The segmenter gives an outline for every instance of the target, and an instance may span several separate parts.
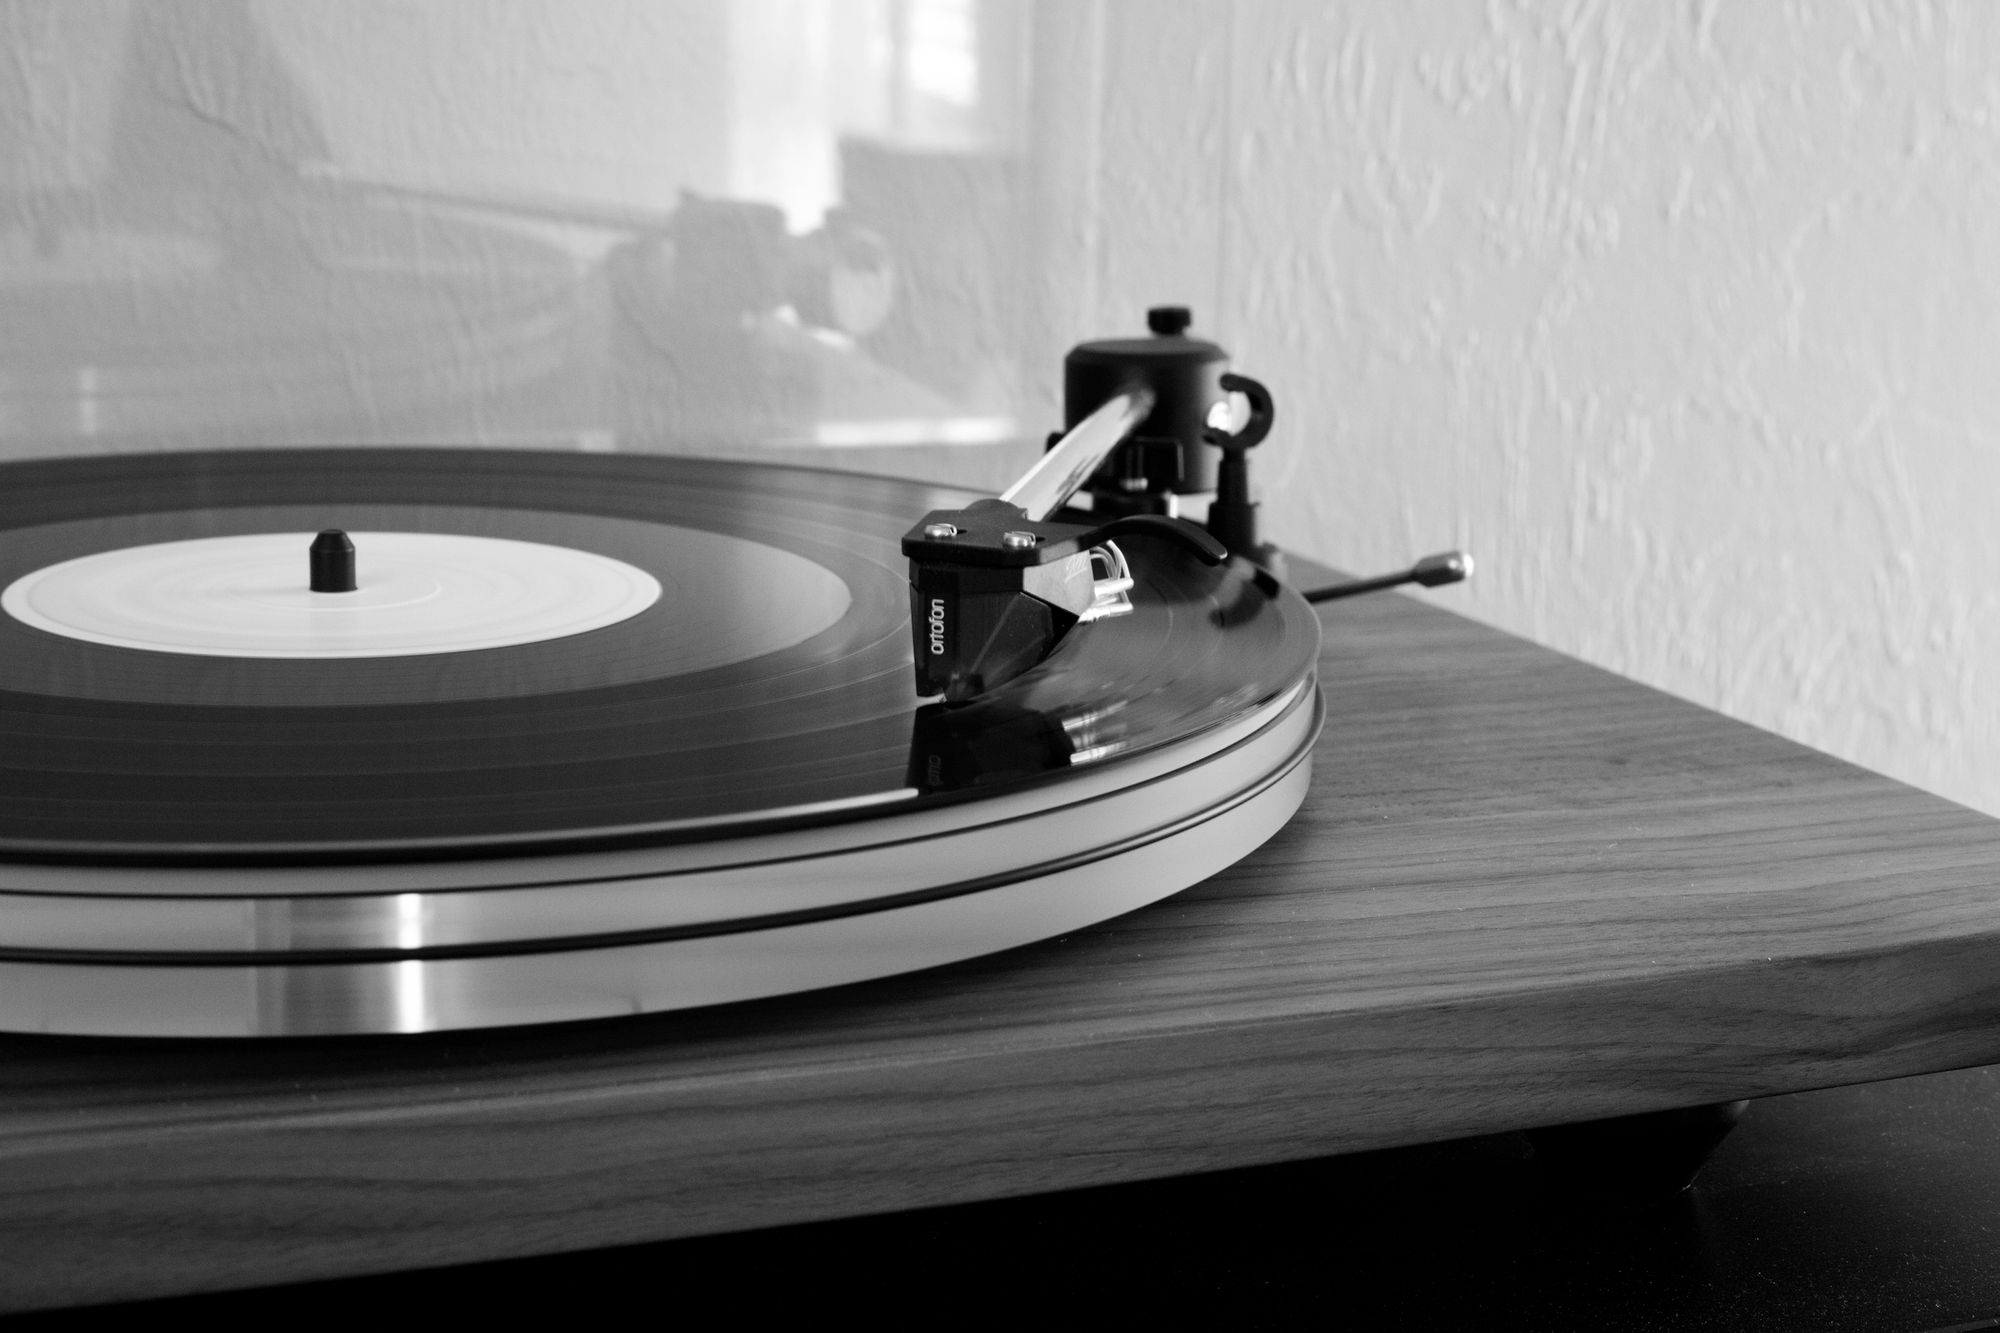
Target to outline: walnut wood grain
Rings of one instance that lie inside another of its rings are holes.
[[[507,1033],[243,1045],[0,1038],[0,1304],[25,1308],[522,1255],[1127,1180],[1904,1075],[2000,1059],[2000,822],[1397,594],[1324,607],[1327,726],[1308,803],[1279,837],[1234,869],[1165,903],[1077,935],[928,974],[713,1011]]]

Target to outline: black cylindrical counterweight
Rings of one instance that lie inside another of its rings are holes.
[[[327,593],[351,592],[357,590],[355,547],[345,530],[327,529],[320,532],[310,546],[310,587],[312,592]]]
[[[1071,428],[1113,395],[1141,385],[1153,391],[1155,407],[1133,433],[1133,438],[1090,484],[1093,491],[1123,487],[1152,495],[1210,491],[1216,488],[1216,451],[1205,444],[1203,434],[1213,405],[1227,397],[1218,381],[1229,365],[1226,353],[1217,345],[1186,335],[1192,317],[1185,307],[1157,307],[1147,311],[1151,337],[1095,341],[1078,345],[1066,355],[1064,370],[1064,429]]]

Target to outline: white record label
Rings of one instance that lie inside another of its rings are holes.
[[[356,532],[357,591],[320,594],[309,590],[308,549],[315,534],[305,531],[202,538],[131,547],[64,561],[21,577],[0,593],[0,609],[31,627],[67,637],[117,647],[203,656],[312,659],[410,656],[487,649],[563,638],[610,626],[639,614],[661,597],[661,585],[652,575],[620,560],[571,548],[503,538],[442,533]]]

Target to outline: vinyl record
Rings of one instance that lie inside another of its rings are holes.
[[[898,481],[675,458],[448,450],[320,450],[156,455],[10,464],[0,474],[0,1027],[67,1031],[226,1034],[397,1031],[596,1016],[745,998],[929,966],[1069,930],[1177,890],[1237,858],[1284,822],[1303,794],[1317,722],[1317,621],[1300,599],[1242,561],[1215,569],[1133,542],[1134,613],[1075,629],[1043,665],[963,708],[921,703],[913,684],[901,534],[923,513],[967,497]],[[314,532],[347,529],[378,607],[298,591]]]

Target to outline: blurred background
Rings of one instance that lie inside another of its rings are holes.
[[[2000,290],[2000,9],[1955,4],[1141,0],[0,0],[0,457],[350,442],[700,453],[1000,487],[1061,423],[1061,355],[1079,340],[1142,332],[1146,307],[1175,302],[1277,396],[1278,428],[1258,453],[1268,536],[1344,568],[1371,573],[1452,544],[1477,554],[1479,577],[1438,597],[1469,615],[2000,815],[2000,618],[1988,572],[1999,566]]]

